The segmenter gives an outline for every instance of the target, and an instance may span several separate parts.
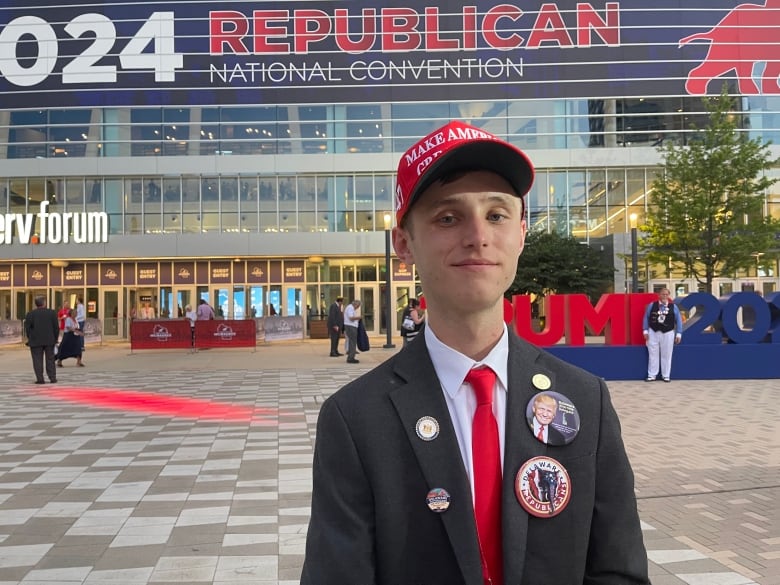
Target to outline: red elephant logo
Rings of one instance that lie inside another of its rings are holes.
[[[707,91],[707,86],[710,81],[732,71],[736,73],[739,91],[742,95],[771,94],[780,94],[780,85],[777,80],[780,75],[780,0],[766,0],[765,4],[740,4],[728,13],[709,31],[690,35],[679,40],[680,47],[693,41],[702,40],[711,41],[707,55],[700,65],[691,70],[686,81],[686,91],[692,95],[704,95]],[[764,64],[760,89],[754,78],[754,67],[758,64]]]

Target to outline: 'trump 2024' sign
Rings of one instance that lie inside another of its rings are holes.
[[[604,294],[594,307],[585,295],[552,295],[545,298],[545,327],[539,332],[532,326],[530,297],[516,295],[506,309],[507,319],[524,339],[541,346],[577,365],[610,379],[644,379],[647,359],[642,332],[642,319],[647,304],[657,299],[656,294]],[[695,379],[730,378],[780,378],[780,291],[764,297],[752,292],[740,292],[719,299],[707,293],[694,293],[676,301],[678,308],[691,314],[685,325],[682,344],[674,349],[672,377]],[[604,335],[604,345],[586,344],[586,334]],[[558,345],[563,338],[567,345]]]

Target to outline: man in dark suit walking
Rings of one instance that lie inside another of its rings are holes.
[[[35,308],[26,314],[24,322],[25,334],[27,338],[32,358],[34,372],[36,379],[35,384],[45,384],[43,369],[45,358],[46,373],[49,379],[53,383],[57,382],[54,354],[54,349],[59,336],[59,324],[56,311],[46,307],[46,298],[38,295],[34,300]]]
[[[634,495],[633,475],[622,442],[619,423],[604,381],[519,339],[503,322],[503,295],[514,279],[526,232],[523,198],[532,185],[534,170],[522,151],[484,130],[453,121],[415,143],[400,159],[395,200],[394,250],[404,264],[415,264],[427,301],[426,326],[420,335],[394,356],[324,401],[318,420],[314,458],[312,505],[301,585],[648,585],[647,562]],[[579,424],[577,435],[567,445],[547,445],[531,432],[525,413],[540,390],[560,393]]]
[[[330,340],[330,357],[337,357],[342,355],[338,350],[339,340],[344,327],[344,316],[342,311],[343,303],[343,297],[337,297],[335,301],[330,305],[327,320],[327,324]]]

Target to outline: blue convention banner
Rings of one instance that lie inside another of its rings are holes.
[[[718,93],[725,79],[738,79],[741,94],[779,94],[780,55],[780,0],[766,0],[766,4],[741,4],[733,0],[654,0],[526,2],[422,3],[406,0],[277,1],[147,2],[139,3],[74,0],[60,6],[37,0],[6,0],[0,10],[0,102],[4,108],[88,106],[347,103],[421,100],[524,99],[538,98],[636,96]]]

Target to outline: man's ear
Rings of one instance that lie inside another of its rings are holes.
[[[402,227],[395,226],[392,231],[393,246],[397,256],[406,264],[410,265],[414,264],[414,258],[410,244],[411,236],[408,230]]]
[[[527,235],[527,226],[525,220],[521,220],[521,230],[520,228],[521,237],[520,250],[519,252],[521,255],[524,249],[525,242]]]

